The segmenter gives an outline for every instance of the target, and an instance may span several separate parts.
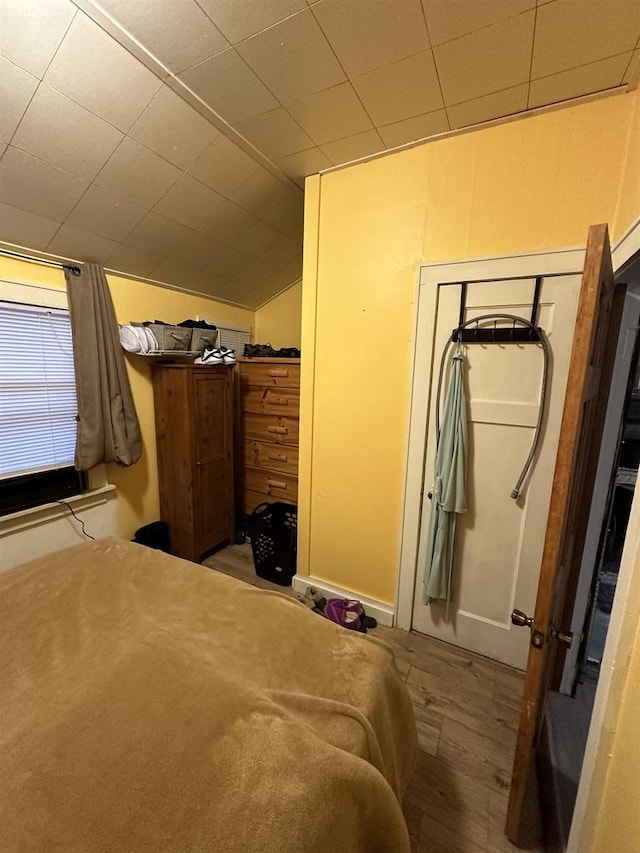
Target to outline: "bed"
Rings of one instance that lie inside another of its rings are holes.
[[[390,649],[384,643],[334,625],[285,595],[260,590],[206,568],[118,539],[103,539],[54,554],[0,574],[0,820],[3,850],[55,853],[184,853],[402,853],[410,848],[400,800],[413,766],[417,738],[410,702]]]

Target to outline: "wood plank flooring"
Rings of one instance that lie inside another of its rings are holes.
[[[418,730],[419,750],[416,768],[403,803],[414,853],[506,853],[517,850],[504,836],[504,827],[520,703],[522,699],[524,678],[518,671],[421,635],[380,626],[371,633],[392,647],[412,700]],[[255,576],[249,545],[227,547],[206,560],[206,565],[259,587],[295,595],[290,587],[279,587]],[[542,851],[536,808],[530,804],[525,843],[528,850]]]

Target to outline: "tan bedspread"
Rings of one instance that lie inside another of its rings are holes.
[[[413,764],[416,729],[407,693],[387,645],[333,625],[282,594],[262,591],[208,569],[121,540],[108,539],[62,551],[0,575],[0,846],[3,851],[62,853],[183,853],[255,853],[402,853],[410,848],[399,800]]]

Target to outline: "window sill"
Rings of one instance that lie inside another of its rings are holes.
[[[0,517],[0,538],[29,528],[38,526],[63,517],[69,514],[69,510],[62,504],[55,502],[51,502]],[[116,487],[112,484],[107,484],[78,495],[63,499],[75,510],[88,509],[105,503],[115,495]]]

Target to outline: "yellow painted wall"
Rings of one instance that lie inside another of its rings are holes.
[[[640,217],[640,89],[624,97],[630,104],[631,118],[629,124],[626,142],[625,162],[614,223],[614,237],[619,240]]]
[[[303,275],[303,362],[298,571],[390,604],[395,601],[399,554],[408,422],[417,267],[421,263],[584,245],[589,225],[604,221],[616,223],[630,218],[633,196],[616,218],[622,180],[638,176],[629,149],[636,96],[620,95],[439,140],[308,180],[306,190],[305,253]]]
[[[300,348],[301,333],[302,283],[299,282],[274,298],[256,311],[255,318],[255,343],[270,343],[274,348],[289,347],[295,347]]]
[[[137,463],[127,469],[112,464],[108,466],[108,480],[117,486],[119,526],[120,535],[129,538],[138,527],[159,518],[159,504],[154,415],[151,376],[151,359],[126,354],[127,367],[143,438],[143,456]],[[177,322],[200,315],[219,322],[248,327],[254,325],[254,311],[234,307],[203,297],[199,297],[146,283],[114,276],[108,278],[117,320],[121,323],[151,319],[161,319],[168,322]],[[62,270],[0,257],[0,276],[7,279],[34,283],[63,290],[65,286]]]

